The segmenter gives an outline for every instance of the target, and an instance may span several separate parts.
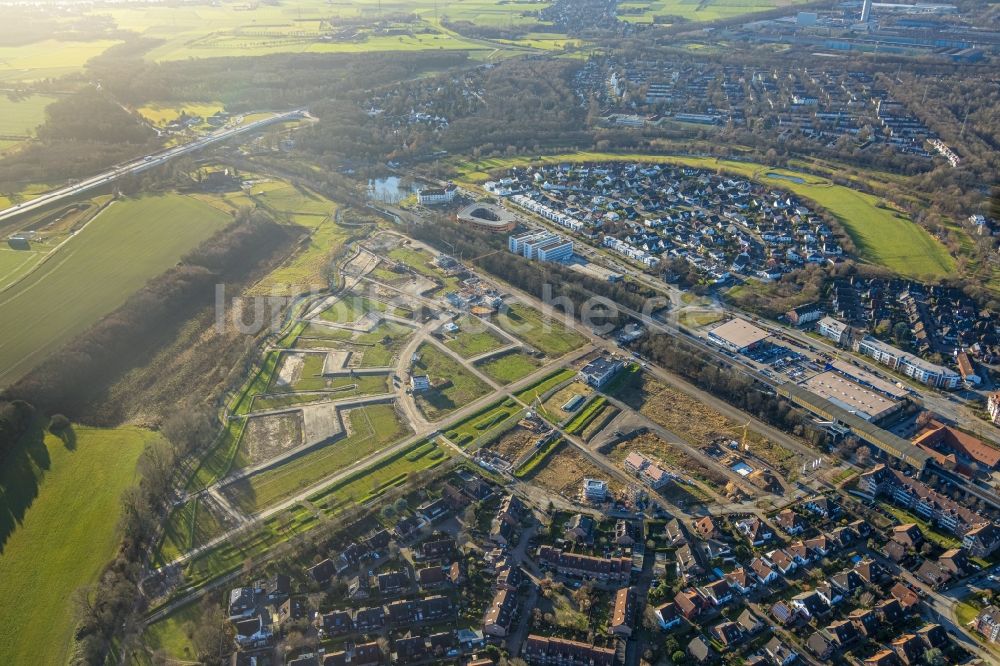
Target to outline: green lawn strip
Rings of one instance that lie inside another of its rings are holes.
[[[603,393],[617,397],[619,392],[626,387],[630,387],[633,382],[639,375],[641,368],[639,364],[635,363],[631,363],[621,371],[606,384],[601,390]]]
[[[531,476],[540,466],[544,464],[549,457],[556,452],[556,450],[566,443],[562,438],[556,437],[538,449],[517,469],[513,473],[514,477],[521,479]]]
[[[512,417],[520,414],[521,410],[520,406],[510,398],[506,398],[490,405],[451,428],[444,434],[448,439],[459,446],[465,446],[482,437],[490,435]]]
[[[527,404],[530,404],[550,390],[562,383],[576,376],[576,371],[568,368],[563,368],[555,371],[531,386],[515,394],[516,398]]]
[[[962,627],[968,627],[969,623],[976,618],[980,609],[966,601],[959,601],[955,607],[955,612],[957,623]]]
[[[416,352],[420,360],[414,364],[412,374],[426,374],[434,385],[443,385],[443,388],[433,388],[417,395],[417,403],[429,419],[436,420],[457,409],[489,393],[491,387],[467,370],[458,362],[431,343],[422,343]]]
[[[903,275],[914,277],[947,275],[954,270],[954,261],[948,254],[947,249],[924,229],[887,205],[878,197],[847,187],[833,184],[829,179],[806,173],[749,162],[702,157],[671,155],[626,154],[595,152],[579,152],[570,154],[549,155],[539,158],[496,158],[474,162],[458,161],[454,163],[460,179],[471,184],[488,180],[488,171],[535,163],[545,163],[627,161],[674,164],[715,171],[728,172],[789,191],[827,210],[839,220],[856,245],[863,259],[889,268]],[[801,184],[788,178],[802,179]]]
[[[515,303],[508,306],[494,317],[494,322],[508,334],[523,341],[550,356],[558,357],[582,346],[587,340],[579,333],[566,327],[563,323],[551,318],[544,317],[539,311],[520,303]]]
[[[597,415],[607,402],[606,397],[600,396],[593,400],[581,411],[565,425],[565,430],[571,434],[578,434],[584,430]]]
[[[62,345],[123,304],[128,297],[148,281],[174,266],[185,254],[228,224],[232,219],[221,211],[191,197],[170,194],[123,200],[113,203],[67,241],[65,245],[4,294],[0,307],[0,338],[3,342],[0,358],[0,386],[13,382]]]
[[[279,350],[272,350],[267,352],[260,367],[230,405],[229,410],[233,415],[241,416],[250,413],[254,399],[258,395],[267,391],[273,380],[283,353]]]
[[[114,554],[120,536],[117,529],[122,492],[136,481],[135,464],[142,450],[160,437],[154,432],[132,427],[109,429],[74,427],[75,440],[69,447],[53,435],[41,436],[40,425],[9,454],[0,470],[4,522],[0,572],[0,594],[9,601],[0,607],[0,664],[65,664],[72,645],[76,614],[72,600],[75,590],[94,581]]]
[[[224,528],[221,519],[210,505],[196,497],[189,500],[172,512],[164,529],[164,537],[154,558],[158,565],[162,566],[172,561],[182,554],[209,541],[223,532]]]
[[[201,619],[201,610],[199,602],[193,601],[188,604],[180,607],[162,619],[148,626],[142,636],[144,646],[151,652],[162,652],[173,659],[193,662],[197,657],[192,639],[195,624]]]
[[[238,570],[248,558],[258,557],[291,538],[309,531],[320,524],[313,513],[296,508],[269,518],[250,532],[239,536],[235,540],[211,549],[191,560],[184,569],[184,584],[175,591],[174,596],[195,590],[220,577]],[[314,505],[321,507],[326,515],[333,516],[346,506],[376,499],[387,490],[404,482],[408,475],[418,471],[434,469],[450,458],[449,449],[435,445],[414,460],[413,452],[427,445],[425,440],[416,443],[345,478],[312,495],[308,500]]]
[[[206,488],[225,476],[229,471],[235,459],[246,424],[246,419],[238,419],[229,421],[204,459],[203,459],[187,484],[187,491],[195,491]]]
[[[945,549],[960,548],[962,543],[958,538],[941,532],[934,527],[924,519],[906,510],[889,503],[883,502],[882,505],[884,509],[903,524],[914,523],[919,526],[926,539]]]
[[[486,359],[476,364],[478,369],[495,381],[505,385],[529,375],[541,365],[541,361],[531,355],[518,351],[513,351]]]
[[[336,301],[332,306],[320,313],[320,318],[331,323],[346,324],[355,322],[370,311],[365,306],[363,299],[348,295]]]
[[[346,505],[366,502],[376,498],[392,487],[400,485],[414,472],[435,467],[451,457],[449,449],[431,441],[423,440],[416,443],[322,490],[309,498],[310,503],[323,508],[324,512],[331,513]]]
[[[273,394],[258,396],[254,403],[254,412],[258,412],[319,402],[344,397],[338,392],[330,393],[324,392],[291,393],[283,394]]]
[[[409,427],[399,419],[392,404],[380,404],[351,409],[348,415],[351,434],[347,437],[310,451],[275,468],[262,471],[225,488],[224,492],[238,505],[249,513],[254,513],[374,453],[399,440],[409,433]]]

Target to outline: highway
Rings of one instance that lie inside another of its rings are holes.
[[[139,173],[148,169],[163,165],[170,160],[185,154],[191,153],[239,135],[257,130],[270,124],[301,117],[307,112],[303,109],[297,109],[231,128],[218,130],[185,144],[176,146],[114,167],[96,175],[45,193],[34,199],[0,210],[0,223],[17,216],[39,210],[49,205],[108,184],[126,175]]]

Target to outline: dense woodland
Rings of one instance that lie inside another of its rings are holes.
[[[113,164],[140,156],[161,146],[156,133],[119,105],[105,93],[87,85],[75,93],[57,100],[46,108],[46,120],[37,130],[38,141],[32,143],[25,149],[0,160],[0,192],[16,192],[28,183],[49,182],[92,175]]]
[[[230,112],[290,109],[342,96],[353,90],[414,78],[425,72],[444,70],[465,64],[469,58],[464,51],[410,52],[405,59],[394,53],[344,54],[279,54],[250,58],[228,57],[154,63],[143,59],[144,53],[159,42],[143,38],[115,47],[89,63],[89,75],[98,78],[109,92],[126,105],[135,106],[151,101],[222,101]]]

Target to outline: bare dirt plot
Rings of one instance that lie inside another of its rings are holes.
[[[303,407],[302,416],[304,436],[304,441],[310,443],[317,443],[338,436],[345,431],[345,424],[350,419],[341,412],[336,405],[328,404],[308,405]]]
[[[675,389],[658,384],[660,390],[646,400],[640,411],[653,421],[683,438],[692,445],[699,448],[707,448],[715,440],[722,438],[743,442],[744,424],[734,422],[714,409]],[[801,466],[801,462],[796,454],[748,428],[746,441],[752,453],[768,465],[787,476]]]
[[[636,437],[618,444],[606,454],[619,465],[630,452],[637,451],[646,455],[674,471],[688,477],[698,479],[718,491],[723,491],[728,479],[722,472],[708,467],[701,461],[694,458],[678,446],[674,446],[657,435],[650,433],[645,433]]]
[[[280,367],[275,379],[275,386],[287,387],[293,385],[299,380],[305,361],[305,354],[295,352],[283,354]]]
[[[297,412],[283,414],[249,417],[241,444],[241,457],[247,467],[264,462],[301,445],[303,440],[302,414]]]
[[[581,491],[583,478],[593,478],[603,480],[609,483],[609,490],[616,495],[623,491],[622,487],[599,468],[588,460],[580,451],[570,444],[563,444],[558,450],[548,457],[542,466],[536,470],[529,482],[560,494],[569,499],[576,499]]]
[[[520,458],[525,452],[531,448],[538,435],[527,430],[518,426],[488,446],[492,452],[512,463]]]

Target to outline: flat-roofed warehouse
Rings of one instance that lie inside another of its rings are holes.
[[[903,403],[863,386],[834,371],[826,371],[799,383],[806,389],[867,421],[878,422],[898,410]]]
[[[708,332],[709,341],[736,352],[743,352],[754,348],[770,336],[768,332],[740,318],[735,318],[712,329]]]

